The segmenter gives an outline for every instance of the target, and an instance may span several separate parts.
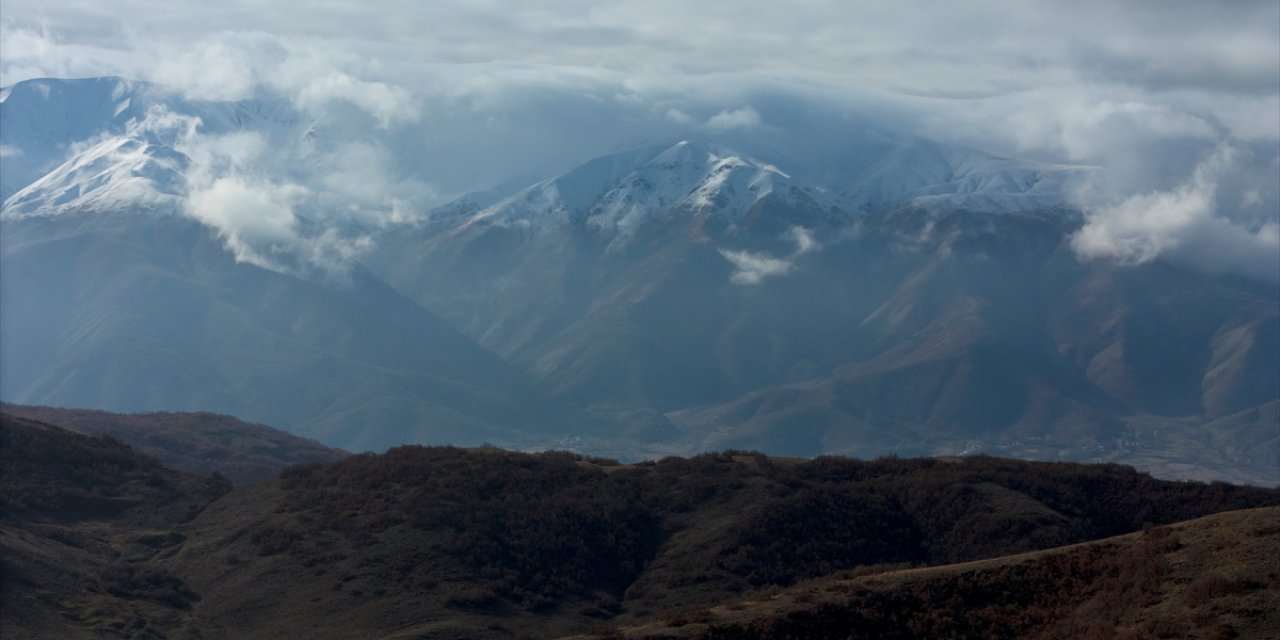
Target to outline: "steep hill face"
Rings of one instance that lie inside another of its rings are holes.
[[[236,261],[214,234],[192,220],[169,212],[129,212],[34,217],[5,221],[0,258],[0,282],[6,303],[0,311],[0,394],[8,401],[115,410],[212,410],[236,414],[353,449],[384,448],[407,440],[480,441],[561,425],[529,392],[520,374],[366,272],[356,271],[345,286],[310,281]]]

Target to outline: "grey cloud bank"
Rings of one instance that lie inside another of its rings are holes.
[[[359,202],[358,210],[394,216],[520,176],[545,177],[595,154],[687,135],[714,137],[730,145],[740,136],[833,159],[852,138],[841,134],[867,122],[1006,155],[1102,166],[1107,171],[1078,195],[1089,222],[1074,243],[1082,256],[1138,262],[1159,256],[1270,279],[1280,278],[1280,175],[1280,6],[1275,3],[1091,3],[981,2],[961,8],[931,3],[798,3],[556,2],[533,5],[493,2],[379,3],[376,8],[338,1],[302,10],[288,3],[157,3],[125,0],[108,3],[7,0],[0,24],[0,85],[30,78],[117,75],[162,83],[193,99],[236,100],[271,93],[320,121],[366,118],[382,135],[314,156],[326,180],[301,186],[284,173],[249,182],[238,170],[206,176],[192,195],[192,207],[211,216],[231,198],[253,220],[227,221],[229,242],[246,228],[282,233],[277,223],[303,199]],[[250,154],[257,172],[273,162],[297,162],[259,149]],[[742,273],[767,275],[773,267],[757,261]]]

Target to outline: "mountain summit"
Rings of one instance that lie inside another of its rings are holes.
[[[642,147],[600,157],[556,177],[529,186],[482,208],[469,196],[439,209],[432,219],[433,226],[495,225],[534,228],[571,224],[628,237],[649,221],[674,211],[700,219],[712,218],[729,227],[740,227],[764,206],[813,212],[815,224],[845,224],[868,211],[906,205],[933,208],[956,207],[989,212],[1013,212],[1066,205],[1071,185],[1094,171],[1087,167],[1049,165],[999,158],[973,150],[940,145],[915,138],[883,134],[862,153],[878,156],[873,160],[842,157],[848,173],[833,172],[829,182],[801,162],[782,158],[769,160],[710,142],[682,140],[668,147]]]
[[[841,210],[839,198],[817,185],[799,181],[776,166],[715,144],[681,141],[669,147],[645,147],[594,159],[560,176],[537,183],[478,211],[469,212],[463,207],[445,207],[442,211],[462,211],[464,215],[442,216],[432,222],[448,225],[481,224],[527,227],[541,227],[575,223],[605,233],[628,236],[648,222],[672,210],[694,216],[715,217],[730,225],[742,222],[762,201],[771,200],[835,212]]]

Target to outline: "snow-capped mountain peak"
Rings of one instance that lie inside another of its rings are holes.
[[[1006,212],[1065,205],[1073,181],[1091,170],[1009,159],[903,134],[879,133],[848,137],[847,154],[788,147],[785,154],[748,139],[736,139],[735,149],[705,140],[682,140],[666,145],[634,148],[593,159],[561,175],[525,186],[499,189],[478,199],[459,201],[434,210],[431,225],[447,228],[478,225],[542,228],[568,224],[624,239],[655,219],[713,220],[724,229],[756,224],[780,210],[807,211],[806,219],[819,223],[902,205]],[[3,89],[0,101],[0,190],[6,217],[75,208],[155,203],[183,197],[183,173],[211,164],[186,144],[137,126],[159,112],[199,124],[199,137],[218,153],[255,154],[252,175],[276,183],[305,185],[321,196],[315,200],[333,212],[394,209],[385,202],[432,197],[433,176],[413,173],[419,150],[402,135],[389,136],[347,109],[319,115],[299,110],[282,96],[265,95],[236,102],[195,102],[151,85],[115,78],[77,80],[31,80]],[[179,150],[192,153],[192,160],[180,158]]]
[[[961,208],[979,212],[1006,213],[1066,205],[1072,185],[1095,170],[1087,167],[1053,165],[997,157],[977,150],[946,145],[902,134],[886,134],[868,139],[866,145],[850,148],[846,157],[819,161],[820,171],[790,159],[762,159],[759,154],[746,153],[711,142],[683,140],[668,146],[637,148],[593,159],[559,176],[533,184],[479,208],[464,199],[436,210],[432,224],[445,228],[469,228],[484,225],[538,230],[573,224],[625,240],[650,221],[667,215],[716,220],[733,229],[768,203],[779,205],[771,210],[809,211],[806,224],[841,218],[850,219],[888,207]]]
[[[800,199],[823,206],[835,206],[838,199],[817,185],[802,183],[777,166],[715,144],[682,140],[668,147],[647,147],[598,158],[562,175],[535,184],[475,213],[461,210],[464,219],[440,220],[448,226],[484,224],[530,228],[576,224],[625,238],[648,221],[668,213],[717,217],[731,225],[741,220],[761,201],[768,198]]]

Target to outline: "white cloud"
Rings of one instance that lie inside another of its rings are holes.
[[[401,88],[383,83],[362,81],[342,72],[331,72],[305,85],[298,93],[297,105],[305,109],[314,110],[323,107],[329,101],[344,100],[364,110],[377,120],[380,127],[385,129],[398,122],[411,122],[417,120],[419,114],[407,93]]]
[[[679,125],[685,125],[692,124],[695,120],[692,116],[678,108],[673,107],[666,110],[665,114],[667,119]]]
[[[215,231],[238,261],[285,273],[342,282],[347,278],[354,259],[371,247],[368,237],[340,233],[334,228],[325,228],[299,215],[300,208],[314,210],[325,194],[286,178],[274,165],[280,161],[280,149],[275,149],[261,132],[237,131],[221,135],[202,134],[200,118],[178,114],[164,108],[152,108],[142,120],[132,124],[126,135],[170,146],[190,160],[186,167],[181,204],[183,212]],[[368,179],[372,185],[384,184],[377,177]]]
[[[730,277],[732,284],[745,285],[756,285],[768,277],[785,275],[793,269],[797,258],[822,248],[811,231],[801,226],[792,226],[781,238],[795,242],[796,248],[787,258],[776,258],[764,252],[738,251],[722,249],[718,252],[736,268]]]
[[[266,60],[278,57],[280,52],[270,52],[270,38],[248,36],[244,34],[225,34],[214,37],[209,37],[177,50],[156,46],[155,65],[145,71],[146,76],[166,86],[180,89],[187,97],[198,100],[234,101],[252,97],[265,78],[258,72]]]
[[[300,185],[257,180],[235,174],[213,179],[211,183],[194,185],[186,199],[186,210],[189,215],[216,231],[237,260],[275,271],[307,277],[317,277],[339,283],[347,281],[354,260],[373,247],[373,240],[366,235],[345,236],[335,228],[312,228],[294,211],[313,194]]]
[[[801,226],[792,226],[786,234],[796,245],[796,249],[792,256],[793,258],[821,248],[821,246],[813,236],[811,231]]]
[[[1072,247],[1085,259],[1109,258],[1128,264],[1141,264],[1163,257],[1216,272],[1232,272],[1273,281],[1280,280],[1280,227],[1273,221],[1249,228],[1221,214],[1218,209],[1218,183],[1234,168],[1237,152],[1229,147],[1220,147],[1198,165],[1192,177],[1175,189],[1141,194],[1087,212],[1086,223],[1072,239]],[[1244,201],[1261,200],[1256,192],[1249,192]]]
[[[732,6],[674,0],[622,0],[604,5],[568,0],[521,5],[484,0],[441,0],[425,5],[407,0],[388,0],[375,13],[352,1],[336,0],[298,10],[290,3],[231,0],[213,5],[152,0],[116,0],[108,7],[91,0],[66,0],[53,5],[42,0],[6,0],[4,18],[15,29],[73,34],[75,40],[105,51],[120,50],[122,37],[195,43],[210,34],[260,31],[296,41],[310,39],[390,68],[403,61],[472,66],[512,60],[559,67],[604,68],[635,74],[701,76],[730,73],[759,73],[774,77],[799,77],[833,86],[857,86],[944,98],[1014,93],[1072,82],[1134,85],[1153,92],[1188,88],[1237,93],[1271,92],[1280,66],[1276,54],[1277,5],[1266,0],[1234,2],[1228,12],[1210,3],[1116,3],[1097,0],[1071,4],[985,0],[954,7],[933,4],[823,1],[785,3],[745,0]],[[16,70],[23,61],[5,56]],[[118,57],[98,57],[99,61],[118,62]],[[35,55],[49,61],[48,50]]]
[[[766,254],[743,251],[720,250],[720,254],[737,268],[730,278],[731,283],[742,285],[757,285],[767,277],[786,274],[793,266],[790,261],[771,257]]]
[[[1131,148],[1143,145],[1145,141],[1188,138],[1210,140],[1217,138],[1217,132],[1209,123],[1193,115],[1176,111],[1168,107],[1141,102],[1128,102],[1116,103],[1105,101],[1069,105],[1060,116],[1058,123],[1059,140],[1069,159],[1077,161],[1097,161],[1107,158],[1109,152],[1121,145]]]
[[[713,130],[724,131],[735,129],[753,129],[761,126],[762,121],[759,113],[750,105],[730,111],[722,111],[707,120],[707,127]]]
[[[238,260],[277,270],[284,270],[284,265],[275,257],[291,248],[298,231],[293,207],[307,192],[297,185],[277,185],[269,183],[254,183],[240,176],[215,178],[210,184],[196,187],[189,195],[188,210],[193,217],[218,231]]]

